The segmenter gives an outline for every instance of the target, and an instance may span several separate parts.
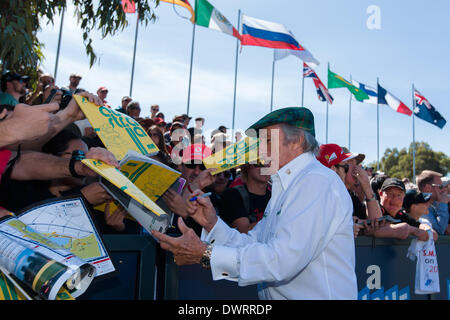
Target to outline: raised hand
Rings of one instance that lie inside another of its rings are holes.
[[[208,232],[213,228],[218,219],[217,216],[216,211],[209,198],[204,198],[198,197],[204,193],[200,190],[195,190],[190,197],[186,202],[186,209],[189,215]],[[197,197],[196,201],[189,201],[193,197]]]
[[[178,220],[178,226],[183,235],[179,237],[171,237],[154,230],[152,230],[152,235],[159,240],[161,248],[172,252],[174,256],[174,262],[178,265],[187,265],[200,263],[202,256],[206,249],[206,244],[202,242],[193,230],[185,225],[183,218],[179,217]]]

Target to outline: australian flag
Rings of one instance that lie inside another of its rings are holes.
[[[442,129],[446,125],[446,121],[441,115],[418,90],[414,90],[414,95],[415,103],[414,114],[419,118],[432,124],[437,126]]]
[[[304,62],[303,69],[303,77],[306,78],[312,78],[320,101],[326,101],[330,104],[332,104],[334,99],[333,98],[329,93],[328,90],[323,84],[313,69],[312,69],[305,63]]]

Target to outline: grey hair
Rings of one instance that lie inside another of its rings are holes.
[[[306,131],[300,128],[293,126],[289,124],[283,123],[281,127],[283,131],[284,135],[284,143],[288,144],[289,143],[293,143],[297,142],[302,138],[300,137],[304,137],[302,147],[304,152],[310,152],[317,157],[319,153],[319,144],[313,135]]]

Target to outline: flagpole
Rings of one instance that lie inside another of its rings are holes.
[[[137,43],[138,32],[139,18],[139,13],[137,13],[135,34],[134,47],[132,64],[131,77],[130,83],[130,87],[129,96],[132,97],[132,93],[134,77],[135,62]]]
[[[377,172],[379,169],[379,107],[378,96],[377,99]],[[379,83],[379,79],[377,76],[377,93],[378,91]]]
[[[328,99],[326,99],[326,143],[328,143],[328,108],[329,106]],[[328,68],[327,72],[329,72],[330,67],[330,63],[328,61]],[[328,87],[328,75],[327,77],[327,89]]]
[[[56,83],[57,72],[59,59],[59,57],[61,44],[61,40],[63,27],[64,18],[65,8],[63,8],[61,15],[60,29],[59,32],[57,50],[56,55],[55,68],[54,72],[53,77]]]
[[[275,48],[274,51],[274,56],[272,66],[272,76],[271,93],[271,97],[270,110],[272,113],[273,107],[273,98],[274,80],[275,64]]]
[[[190,102],[191,88],[192,73],[193,61],[194,49],[195,35],[196,25],[194,22],[193,24],[192,38],[191,49],[190,68],[189,76],[188,91],[187,107],[187,111],[186,114],[189,115]]]
[[[304,65],[302,61],[302,68],[301,66],[302,74],[302,88],[301,103],[301,107],[305,106],[304,105],[304,74],[303,67]]]
[[[236,47],[235,66],[235,70],[234,89],[233,104],[232,123],[232,130],[234,130],[235,124],[235,118],[236,98],[236,89],[237,79],[238,59],[239,43],[239,39],[236,39]],[[240,26],[240,23],[241,11],[239,8],[238,13],[238,23],[239,33],[242,33]]]
[[[415,153],[416,149],[415,140],[415,121],[414,117],[415,113],[416,103],[414,94],[415,90],[414,84],[412,84],[412,96],[413,104],[412,102],[413,108],[412,121],[413,139],[413,183],[415,182],[416,174],[416,164]]]
[[[352,94],[350,91],[349,106],[349,138],[348,147],[350,151],[351,149],[351,109],[352,105],[351,104],[352,98]],[[350,75],[350,82],[352,82],[352,75]]]

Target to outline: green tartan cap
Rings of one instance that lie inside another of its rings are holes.
[[[284,108],[278,109],[268,114],[255,123],[246,130],[246,132],[252,129],[256,130],[264,128],[273,125],[281,123],[286,123],[302,129],[310,133],[315,137],[314,121],[314,117],[311,111],[304,107],[288,107]]]

